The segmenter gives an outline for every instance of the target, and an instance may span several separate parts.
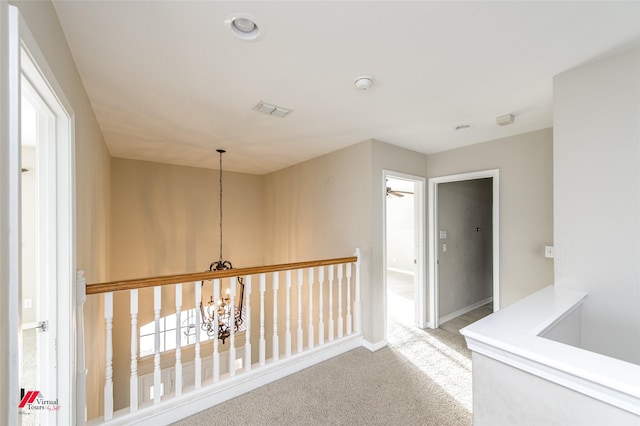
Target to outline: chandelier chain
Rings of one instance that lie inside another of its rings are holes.
[[[223,250],[223,189],[222,166],[222,154],[226,151],[219,149],[216,151],[219,152],[219,189],[220,187],[219,196],[219,227],[220,239],[219,243],[220,247],[219,251],[220,255],[220,263],[224,262],[223,261],[222,248]]]

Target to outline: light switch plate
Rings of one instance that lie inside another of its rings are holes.
[[[554,258],[554,247],[552,246],[545,246],[545,257],[548,258]]]

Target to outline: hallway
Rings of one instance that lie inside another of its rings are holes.
[[[452,397],[471,415],[472,408],[471,352],[467,349],[466,342],[458,330],[492,313],[491,304],[483,306],[445,323],[435,330],[429,329],[422,330],[413,325],[413,279],[411,275],[388,271],[387,278],[388,293],[387,306],[388,331],[387,340],[389,348],[412,363]]]

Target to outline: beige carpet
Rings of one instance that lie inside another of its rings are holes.
[[[362,347],[204,411],[177,423],[181,426],[216,424],[237,425],[471,425],[471,367],[470,354],[458,329],[490,313],[490,307],[484,307],[449,322],[437,330],[421,330],[411,326],[411,305],[406,287],[406,277],[389,278],[389,316],[388,347],[373,353]]]

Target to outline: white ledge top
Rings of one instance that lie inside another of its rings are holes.
[[[540,335],[579,307],[587,297],[587,293],[554,286],[549,286],[509,306],[462,329],[461,332],[465,337],[470,350],[531,373],[631,412],[640,415],[640,366],[541,337]]]

